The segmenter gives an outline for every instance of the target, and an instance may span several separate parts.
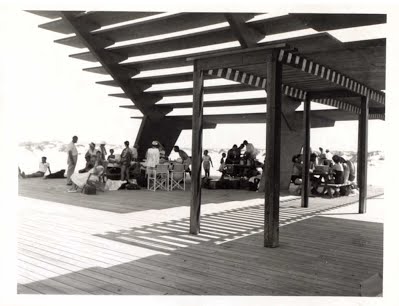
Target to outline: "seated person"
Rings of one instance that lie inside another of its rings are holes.
[[[349,175],[348,179],[350,182],[354,182],[356,173],[356,171],[354,163],[352,161],[346,160],[346,164],[348,165],[349,171]]]
[[[235,143],[232,148],[229,151],[228,149],[226,160],[226,164],[239,164],[240,160],[240,150]]]
[[[159,147],[158,147],[160,155],[160,163],[163,163],[168,161],[168,157],[166,155],[166,151],[162,144],[158,142]]]
[[[94,167],[95,163],[96,153],[97,152],[95,149],[95,145],[93,142],[89,144],[89,148],[85,155],[86,165],[84,169],[79,170],[79,173],[83,173],[87,172]]]
[[[300,154],[298,154],[293,156],[292,161],[294,163],[291,177],[291,182],[298,185],[302,183],[302,168],[303,170],[302,161],[302,155]]]
[[[334,180],[334,184],[343,184],[344,182],[344,170],[343,166],[341,162],[341,158],[337,155],[333,155],[332,159],[334,163],[332,167],[332,172]]]
[[[23,178],[29,178],[40,177],[44,177],[44,176],[47,171],[48,170],[51,175],[50,165],[46,162],[47,158],[43,156],[42,159],[42,160],[39,164],[39,169],[37,172],[30,174],[26,175],[25,172],[21,172],[20,168],[19,171],[19,175]],[[65,170],[64,171],[65,173]]]
[[[108,161],[102,158],[102,153],[99,149],[96,154],[96,158],[95,160],[94,167],[101,166],[103,166],[105,170],[106,169],[108,165]]]
[[[317,163],[317,155],[316,153],[312,153],[310,156],[310,161],[309,168],[310,172],[313,172],[315,170]]]
[[[87,182],[90,181],[99,183],[100,179],[100,177],[104,171],[104,167],[100,166],[98,166],[93,168],[87,172],[83,173],[76,173],[72,174],[71,178],[72,182],[72,187],[67,191],[70,192],[76,192],[80,189],[82,189]]]

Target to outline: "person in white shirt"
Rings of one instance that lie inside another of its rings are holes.
[[[77,162],[78,156],[78,152],[75,144],[76,144],[78,140],[78,136],[73,136],[72,141],[72,142],[68,144],[67,149],[68,158],[67,161],[68,168],[67,169],[67,185],[72,185],[71,176],[74,173]]]
[[[333,159],[333,155],[332,154],[329,150],[330,149],[326,149],[325,152],[326,152],[325,156],[326,154],[326,159],[330,161]]]
[[[241,144],[239,148],[241,150],[245,145],[246,149],[244,155],[244,156],[247,160],[248,158],[255,159],[258,152],[255,148],[253,144],[248,142],[247,140],[244,140],[242,144]]]
[[[152,143],[152,147],[147,150],[146,155],[146,172],[148,175],[149,171],[150,171],[155,168],[156,165],[159,164],[160,160],[160,153],[158,147],[158,142],[154,141]]]
[[[20,170],[19,170],[22,178],[29,178],[40,177],[44,177],[44,176],[47,171],[48,170],[51,175],[50,164],[46,162],[47,158],[46,157],[42,157],[42,161],[39,164],[39,171],[36,172],[31,174],[26,175],[23,171],[22,174]]]

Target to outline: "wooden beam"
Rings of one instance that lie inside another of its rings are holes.
[[[237,82],[261,89],[266,89],[266,78],[262,77],[252,74],[243,72],[239,70],[230,68],[220,68],[218,69],[212,69],[206,70],[206,75],[211,75],[215,77],[225,78],[225,79]],[[351,104],[329,97],[327,98],[318,98],[317,99],[318,95],[311,95],[310,97],[313,101],[321,104],[328,105],[347,111],[356,113],[360,113],[360,108]],[[309,94],[309,92],[288,85],[282,84],[282,91],[284,95],[301,100],[304,100]],[[345,91],[347,96],[360,96],[358,95],[346,90],[341,90],[335,95],[343,96]],[[327,93],[334,93],[330,91],[319,95],[319,97],[327,95]]]
[[[307,92],[309,96],[310,99],[314,99],[333,98],[354,97],[360,97],[360,95],[356,93],[343,89],[345,90],[333,90],[313,91],[309,91]]]
[[[210,86],[204,87],[204,94],[226,93],[235,92],[251,91],[260,90],[255,87],[242,84],[225,84],[227,85]],[[175,96],[183,96],[192,94],[194,88],[179,88],[173,89],[165,89],[148,91],[147,93],[153,94],[160,95],[164,97]]]
[[[281,109],[282,95],[281,91],[282,73],[282,67],[281,63],[277,61],[276,54],[272,54],[274,55],[268,59],[266,68],[267,72],[267,122],[266,145],[266,156],[265,165],[266,177],[265,196],[264,247],[277,247],[279,244],[279,212],[280,180],[280,160],[281,138]]]
[[[235,14],[225,13],[225,17],[228,22],[233,33],[239,42],[242,48],[246,48],[255,47],[258,41],[260,41],[265,35],[259,32],[254,28],[249,27],[246,23],[246,19],[239,15]]]
[[[303,123],[305,135],[304,134],[303,157],[302,185],[301,202],[301,207],[307,208],[309,205],[309,187],[310,179],[309,175],[310,161],[310,140],[311,120],[310,116],[311,110],[310,111],[311,105],[310,103],[311,101],[308,97],[304,102]]]
[[[287,49],[292,52],[297,51],[289,47],[286,43],[282,43],[276,44],[270,43],[272,44],[266,46],[253,48],[243,49],[234,48],[230,49],[226,49],[221,52],[216,53],[216,52],[200,55],[195,55],[187,59],[187,61],[197,60],[196,59],[200,60],[200,68],[204,70],[237,67],[244,66],[259,64],[264,64],[267,54],[271,54],[274,49]]]
[[[264,98],[255,98],[253,99],[245,99],[233,100],[211,101],[205,102],[204,101],[203,106],[207,108],[210,107],[235,106],[239,106],[260,105],[266,105],[266,99]],[[182,103],[170,103],[158,104],[155,106],[162,107],[170,107],[174,109],[177,108],[192,108],[194,103],[190,102],[184,102]],[[121,108],[137,109],[137,107],[133,105],[122,105]]]
[[[190,233],[197,235],[200,231],[200,219],[201,197],[201,173],[202,151],[203,116],[203,91],[204,75],[203,71],[199,69],[197,61],[194,61],[194,72],[193,79],[194,83],[193,94],[193,104],[192,137],[192,157],[191,194],[190,217]]]
[[[359,213],[366,213],[367,186],[367,175],[368,153],[368,131],[369,103],[369,99],[366,95],[365,97],[361,97],[361,112],[359,118],[359,128],[358,135],[359,139],[358,146],[358,173],[359,195]]]
[[[131,78],[129,72],[125,69],[121,69],[120,65],[115,64],[125,57],[121,54],[120,54],[99,48],[95,43],[96,43],[90,31],[80,24],[79,20],[76,20],[73,15],[67,12],[61,12],[61,15],[64,22],[73,29],[77,37],[86,45],[89,50],[96,58],[105,70],[115,81],[123,91],[126,96],[133,102],[144,115],[148,115],[150,118],[153,114],[149,110],[148,106],[151,104],[155,104],[156,98],[146,99],[145,104],[142,100],[143,91],[151,85],[134,82]],[[155,113],[154,116],[158,118],[161,113]],[[151,93],[145,93],[150,97]]]

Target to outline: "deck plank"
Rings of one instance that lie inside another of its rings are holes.
[[[262,195],[251,192],[236,192],[203,190],[205,199],[202,207],[201,232],[198,236],[189,235],[189,192],[151,192],[144,190],[107,193],[90,197],[82,194],[70,194],[65,192],[64,180],[50,182],[32,179],[20,181],[21,201],[18,205],[18,294],[44,294],[143,295],[287,295],[358,296],[360,282],[383,270],[383,223],[327,217],[342,209],[357,211],[357,198],[345,197],[334,199],[310,199],[309,208],[301,208],[299,197],[282,196],[280,208],[280,247],[275,249],[262,248],[264,207]],[[382,189],[372,188],[368,194],[372,197],[382,193]]]

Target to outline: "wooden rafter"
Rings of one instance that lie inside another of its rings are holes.
[[[219,69],[213,69],[207,70],[207,74],[215,76],[229,80],[238,82],[261,89],[266,89],[266,78],[257,76],[252,74],[243,72],[235,69],[229,68],[221,68]],[[360,114],[360,108],[356,106],[350,104],[336,99],[328,98],[322,99],[312,99],[312,101],[318,103],[335,107],[339,109]],[[293,98],[303,100],[307,97],[307,92],[303,90],[290,86],[283,84],[282,89],[283,94]]]
[[[333,69],[317,63],[304,57],[285,50],[281,48],[279,55],[278,60],[283,63],[291,66],[330,82],[363,96],[367,96],[369,99],[381,104],[385,104],[385,94],[360,83],[354,79],[343,74]]]
[[[151,116],[153,111],[150,107],[162,98],[148,93],[145,94],[146,99],[144,99],[144,90],[149,87],[142,84],[131,79],[131,74],[117,64],[127,58],[122,54],[116,54],[107,50],[102,49],[96,46],[96,42],[93,38],[92,34],[78,23],[70,12],[61,12],[60,14],[65,23],[69,25],[74,31],[76,35],[86,46],[97,59],[105,70],[110,75],[123,91],[126,96],[134,103],[143,114]],[[164,115],[159,112],[153,113],[158,117]]]

